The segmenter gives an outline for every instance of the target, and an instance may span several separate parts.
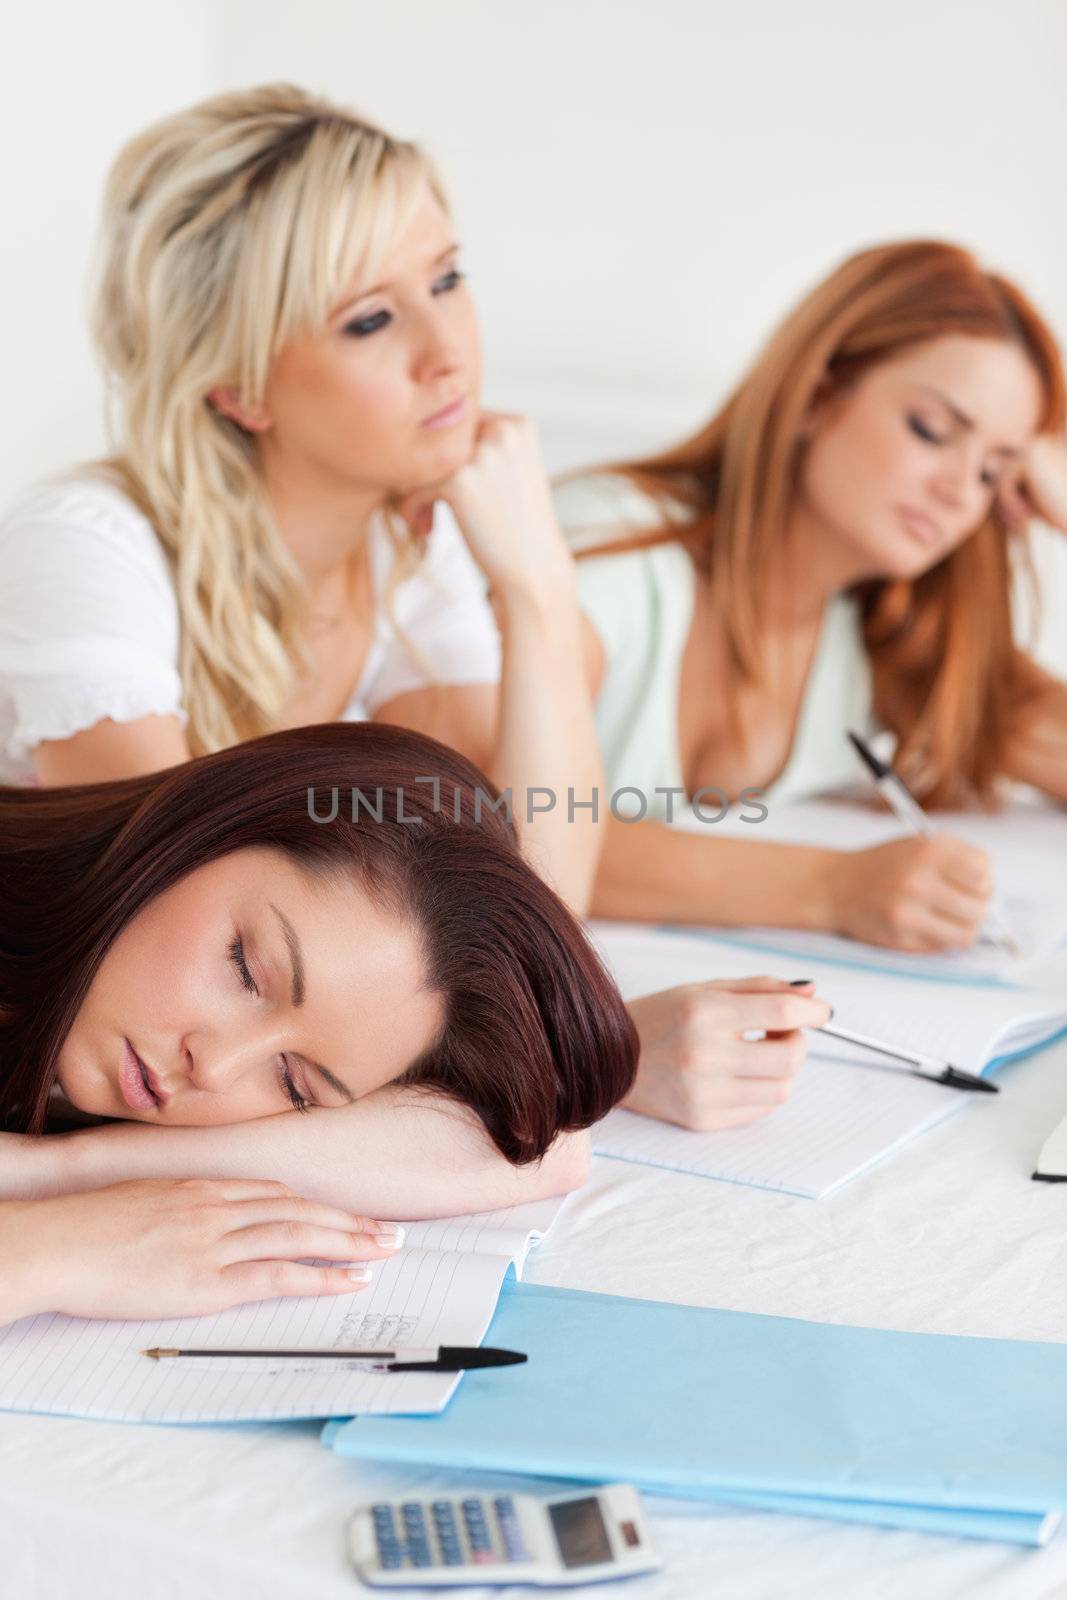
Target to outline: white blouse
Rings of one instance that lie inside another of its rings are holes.
[[[649,819],[667,820],[670,801],[656,789],[684,790],[678,735],[682,659],[691,625],[696,590],[695,566],[681,542],[666,543],[577,560],[579,605],[594,626],[604,650],[605,668],[595,710],[597,727],[610,790],[631,786],[645,794]],[[841,594],[828,602],[801,704],[793,745],[781,774],[760,793],[779,804],[847,784],[857,778],[857,763],[845,731],[875,732],[872,682],[857,601]],[[555,509],[575,554],[630,531],[661,527],[665,515],[657,503],[622,476],[600,473],[564,481],[554,491]],[[689,513],[669,506],[670,518],[681,525]]]
[[[85,474],[36,486],[0,518],[0,783],[22,785],[36,782],[30,754],[40,740],[64,739],[107,718],[124,723],[149,715],[174,715],[187,724],[178,668],[180,616],[168,562],[151,524],[119,488]],[[361,675],[339,720],[363,721],[395,696],[431,684],[496,683],[500,675],[500,640],[483,579],[447,507],[438,505],[424,560],[417,571],[394,588],[387,611],[385,598],[396,555],[386,527],[375,521],[368,535],[375,611],[373,635]]]

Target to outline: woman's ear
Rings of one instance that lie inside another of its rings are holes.
[[[272,425],[272,419],[266,405],[245,406],[241,403],[237,389],[232,386],[217,386],[208,391],[207,399],[216,411],[234,421],[248,432],[259,433],[268,431]]]

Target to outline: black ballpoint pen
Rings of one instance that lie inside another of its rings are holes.
[[[439,1346],[429,1348],[391,1349],[310,1349],[172,1348],[154,1347],[140,1352],[156,1360],[179,1358],[226,1358],[239,1361],[247,1359],[339,1360],[351,1363],[359,1370],[370,1372],[453,1372],[471,1369],[503,1366],[526,1362],[525,1353],[489,1347]]]
[[[828,1023],[814,1030],[847,1043],[854,1044],[907,1064],[913,1074],[954,1088],[992,1093],[999,1093],[999,1087],[990,1081],[937,1059],[910,1052],[896,1046],[890,1046],[879,1040]]]

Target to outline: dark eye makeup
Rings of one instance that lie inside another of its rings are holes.
[[[237,972],[243,987],[250,994],[258,996],[260,992],[248,967],[244,952],[243,940],[240,933],[236,933],[227,950],[230,960]],[[282,1056],[283,1069],[279,1075],[279,1080],[295,1110],[307,1112],[313,1103],[305,1098],[297,1088],[288,1064]]]
[[[907,417],[908,426],[915,435],[931,445],[940,446],[947,443],[947,439],[935,431],[920,417],[913,413],[909,413]],[[999,476],[986,468],[980,475],[981,481],[985,487],[995,490],[999,485]]]
[[[384,309],[352,320],[344,324],[342,331],[348,336],[358,338],[366,338],[386,327],[394,320],[393,314]],[[464,279],[467,274],[454,267],[434,281],[431,292],[435,297],[455,290]]]

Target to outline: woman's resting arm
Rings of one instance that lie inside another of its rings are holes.
[[[492,1144],[476,1114],[452,1102],[407,1090],[386,1087],[350,1106],[303,1113],[291,1112],[236,1124],[201,1127],[161,1127],[126,1121],[47,1137],[40,1152],[44,1171],[24,1193],[47,1194],[79,1192],[131,1179],[156,1177],[259,1178],[280,1180],[304,1197],[378,1217],[406,1220],[490,1210],[567,1192],[584,1182],[590,1163],[590,1140],[585,1132],[561,1135],[541,1162],[519,1168],[508,1163]]]

